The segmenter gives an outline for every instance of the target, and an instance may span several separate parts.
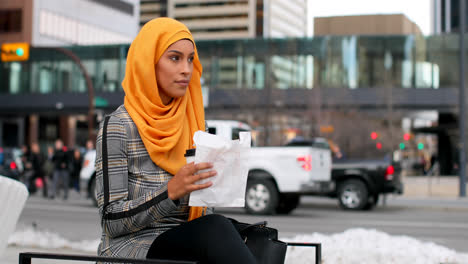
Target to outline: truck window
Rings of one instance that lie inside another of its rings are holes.
[[[216,135],[216,128],[214,127],[208,127],[208,133]]]
[[[239,128],[233,128],[232,131],[232,140],[236,140],[239,139],[239,133],[242,132],[248,132],[248,130]]]
[[[310,140],[303,140],[299,141],[292,141],[286,144],[285,146],[310,146],[315,148],[326,149],[330,149],[330,147],[328,143],[327,142]]]

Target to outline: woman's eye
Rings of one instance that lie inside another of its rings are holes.
[[[191,57],[188,59],[189,62],[193,62],[194,58],[195,57]]]
[[[179,60],[179,57],[177,56],[172,56],[171,55],[170,60],[175,61]]]

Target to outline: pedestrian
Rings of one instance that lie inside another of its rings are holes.
[[[91,140],[87,140],[86,145],[86,153],[87,153],[91,151],[95,151],[94,146],[94,142]]]
[[[31,158],[31,153],[29,149],[30,149],[27,145],[23,145],[21,148],[21,160],[22,168],[23,168],[21,172],[21,180],[26,186],[30,194],[34,194],[36,191],[36,187],[34,183],[34,170]]]
[[[42,188],[43,197],[47,198],[47,195],[46,180],[44,176],[43,167],[43,160],[42,156],[40,152],[40,148],[38,143],[34,142],[31,146],[30,162],[32,165],[33,175],[31,180],[31,184],[33,185],[35,189],[38,187]]]
[[[47,146],[47,153],[43,163],[43,173],[45,182],[44,183],[44,187],[47,193],[52,187],[53,178],[54,166],[53,158],[54,154],[54,148],[51,146]]]
[[[35,191],[31,185],[30,184],[31,178],[33,174],[32,168],[32,164],[30,162],[30,154],[29,149],[27,145],[22,145],[21,148],[21,154],[19,160],[19,162],[17,162],[18,170],[20,174],[20,180],[25,184],[28,189],[29,193],[34,193]]]
[[[70,172],[71,183],[70,187],[74,189],[79,193],[80,193],[80,172],[82,167],[83,159],[80,151],[77,147],[73,152],[73,156],[71,164]]]
[[[193,148],[193,136],[196,131],[205,129],[205,118],[200,80],[202,69],[193,37],[185,25],[171,18],[157,18],[144,25],[132,43],[128,52],[125,77],[122,84],[125,94],[124,103],[105,119],[107,133],[103,135],[103,125],[100,126],[96,145],[97,195],[102,227],[101,241],[98,251],[99,255],[121,257],[199,260],[202,263],[256,263],[254,256],[247,247],[231,221],[221,215],[209,214],[188,222],[189,211],[188,196],[192,191],[208,188],[212,182],[196,183],[201,179],[208,179],[216,174],[210,163],[186,164],[184,154],[187,149]],[[108,185],[104,186],[103,167],[103,154],[105,150],[108,167]],[[109,203],[104,209],[104,197],[109,197]],[[104,136],[106,144],[102,145]]]
[[[66,200],[68,199],[69,179],[70,175],[69,174],[69,161],[67,153],[64,149],[63,142],[61,139],[57,139],[55,143],[55,151],[52,160],[54,164],[53,181],[51,191],[51,197],[53,200],[62,186],[64,192],[63,199]]]

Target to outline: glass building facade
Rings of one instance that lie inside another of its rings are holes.
[[[262,90],[266,87],[277,89],[312,89],[316,87],[349,89],[372,88],[378,89],[387,85],[397,88],[408,89],[438,89],[458,86],[458,35],[453,34],[426,37],[410,35],[404,36],[332,36],[296,39],[265,39],[198,41],[197,45],[204,70],[203,74],[204,84],[215,90],[246,89]],[[77,65],[63,54],[52,49],[40,48],[32,48],[30,59],[25,62],[0,63],[0,94],[11,94],[36,93],[42,94],[70,92],[75,93],[86,93],[85,81]],[[66,47],[80,58],[92,80],[96,92],[118,92],[122,90],[120,85],[125,73],[126,54],[130,45],[113,45],[109,46],[76,46]]]

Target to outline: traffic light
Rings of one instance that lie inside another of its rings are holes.
[[[371,138],[372,140],[376,140],[378,136],[378,133],[376,132],[371,132]]]
[[[382,143],[378,142],[376,144],[376,148],[378,149],[382,149]]]
[[[405,133],[403,136],[403,137],[405,141],[409,141],[411,137],[410,133]]]
[[[418,150],[423,150],[424,148],[424,143],[420,142],[420,144],[419,142],[417,146]]]
[[[406,146],[405,147],[405,143],[400,143],[399,146],[400,150],[404,150]]]
[[[27,43],[3,43],[1,47],[1,61],[5,62],[16,61],[23,61],[28,60],[29,56],[29,44]]]

